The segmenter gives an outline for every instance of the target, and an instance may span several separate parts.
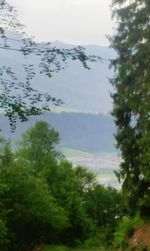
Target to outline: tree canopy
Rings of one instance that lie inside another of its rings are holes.
[[[112,233],[116,227],[118,221],[121,217],[123,210],[122,197],[120,193],[114,189],[104,187],[97,183],[95,176],[85,168],[79,166],[75,167],[64,158],[58,158],[57,151],[57,147],[58,133],[44,121],[39,121],[23,135],[22,139],[15,152],[13,152],[9,141],[2,139],[0,147],[0,249],[7,251],[12,251],[29,250],[42,243],[51,245],[62,244],[74,246],[87,240],[92,239],[96,236],[100,237],[99,233],[103,233],[103,241],[111,241],[112,237]]]
[[[113,14],[117,21],[117,28],[115,33],[111,40],[112,47],[117,51],[117,58],[111,62],[115,69],[115,76],[112,82],[116,93],[113,95],[114,103],[113,113],[117,127],[117,131],[116,136],[118,148],[120,149],[122,157],[122,162],[118,176],[123,182],[123,190],[128,202],[130,208],[132,212],[139,210],[144,215],[149,214],[150,206],[150,1],[144,0],[139,1],[135,0],[130,1],[124,0],[113,0]]]

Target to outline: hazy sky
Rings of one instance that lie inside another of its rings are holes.
[[[18,10],[19,18],[26,26],[26,30],[29,34],[34,36],[37,41],[49,41],[58,40],[63,41],[68,43],[81,44],[94,44],[103,45],[108,44],[108,40],[106,39],[106,35],[112,33],[113,23],[111,19],[111,13],[110,8],[111,0],[8,0],[11,4],[16,6]]]

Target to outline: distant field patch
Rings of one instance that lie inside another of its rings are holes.
[[[68,148],[64,148],[63,147],[62,152],[66,157],[80,157],[85,156],[86,157],[92,155],[90,153],[82,151],[76,149]]]
[[[120,159],[115,153],[105,153],[93,154],[86,152],[81,151],[76,149],[68,148],[64,148],[63,151],[63,153],[68,160],[76,166],[79,165],[85,167],[90,171],[94,173],[97,177],[98,181],[102,184],[106,185],[110,185],[114,187],[119,187],[119,185],[116,177],[113,171],[119,169]]]

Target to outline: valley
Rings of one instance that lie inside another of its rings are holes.
[[[4,134],[6,138],[11,138],[12,146],[15,150],[16,146],[16,143],[24,132],[35,124],[36,121],[42,120],[47,122],[59,132],[60,141],[59,146],[60,150],[64,155],[74,166],[79,165],[85,167],[89,170],[96,174],[99,182],[103,184],[118,187],[118,183],[114,173],[114,170],[118,169],[120,161],[115,148],[115,140],[113,135],[115,132],[115,126],[112,118],[110,115],[82,113],[64,112],[58,113],[46,113],[42,115],[29,118],[29,120],[23,123],[18,121],[16,130],[13,134],[10,129],[9,122],[3,115],[0,116],[2,133]]]
[[[63,152],[65,156],[69,162],[73,163],[74,166],[81,166],[85,167],[89,170],[93,172],[97,177],[98,182],[101,184],[108,186],[112,186],[118,188],[120,187],[120,184],[119,184],[115,175],[114,171],[118,169],[121,160],[119,156],[118,157],[116,153],[100,153],[95,154],[84,152],[78,151],[80,150],[70,149],[63,149]]]

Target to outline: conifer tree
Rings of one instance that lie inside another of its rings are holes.
[[[117,28],[115,33],[111,39],[111,44],[117,53],[117,58],[111,62],[115,69],[115,76],[111,83],[114,85],[115,92],[113,96],[114,104],[113,113],[117,127],[117,131],[116,135],[117,145],[121,152],[122,160],[120,170],[117,174],[119,179],[121,179],[123,183],[123,191],[127,198],[128,204],[133,213],[135,208],[140,211],[143,215],[147,215],[150,208],[150,0],[134,0],[130,1],[126,0],[112,0],[113,14],[117,21]]]

